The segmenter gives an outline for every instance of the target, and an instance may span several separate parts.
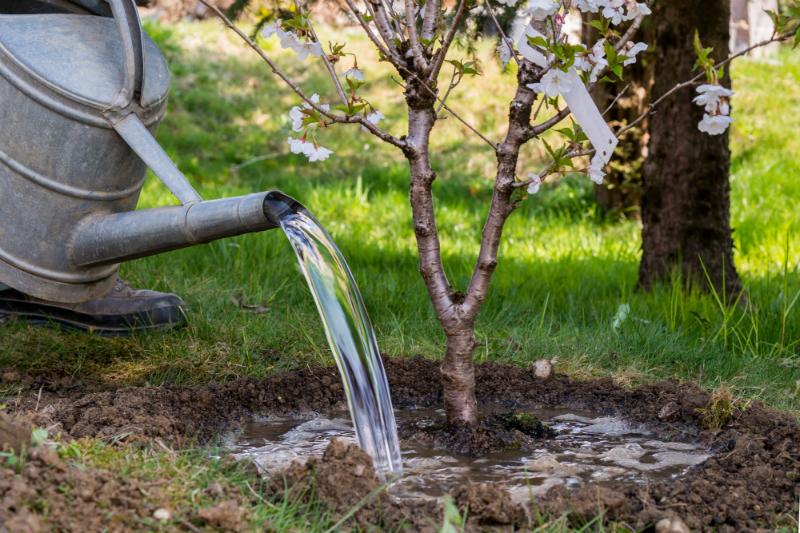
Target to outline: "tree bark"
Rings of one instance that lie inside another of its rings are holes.
[[[448,423],[459,425],[474,425],[478,419],[477,404],[475,392],[475,375],[473,355],[476,345],[473,325],[465,325],[459,332],[447,333],[445,358],[440,368],[443,390],[443,397]]]
[[[737,297],[741,291],[741,284],[734,266],[732,233],[729,208],[729,177],[730,155],[728,134],[712,137],[698,131],[697,126],[703,115],[703,109],[692,102],[693,88],[686,88],[664,102],[650,121],[650,140],[643,174],[642,223],[642,256],[639,281],[641,287],[648,288],[669,278],[674,270],[679,270],[685,283],[697,283],[706,287],[706,274],[715,288]],[[704,46],[713,47],[718,58],[725,57],[729,44],[730,0],[716,0],[705,2],[694,0],[670,0],[657,2],[653,14],[655,42],[654,64],[655,78],[652,94],[660,96],[675,86],[676,80],[691,78],[696,57],[693,48],[694,31],[698,29]],[[720,82],[730,87],[728,73]]]
[[[405,155],[409,163],[411,181],[410,186],[410,199],[414,224],[414,230],[420,262],[419,269],[429,294],[436,316],[443,328],[447,340],[445,358],[440,369],[444,396],[444,405],[448,423],[459,425],[474,425],[478,422],[477,403],[475,395],[473,354],[475,346],[474,333],[474,319],[463,312],[463,296],[455,293],[444,272],[432,193],[432,185],[437,176],[430,163],[429,144],[430,134],[436,119],[434,106],[436,101],[430,90],[421,84],[417,78],[409,77],[405,96],[408,107],[409,125]]]

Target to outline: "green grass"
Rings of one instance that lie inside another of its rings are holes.
[[[669,377],[698,380],[708,388],[726,382],[741,396],[761,398],[782,409],[800,410],[800,271],[798,152],[800,57],[785,52],[777,62],[738,61],[733,69],[736,90],[732,206],[737,262],[753,306],[747,310],[732,308],[719,296],[681,290],[677,281],[645,294],[635,290],[640,244],[638,224],[605,219],[597,213],[589,180],[572,178],[547,186],[510,218],[491,291],[478,324],[478,359],[523,364],[543,356],[554,357],[561,368],[586,374],[613,373],[623,380]],[[272,78],[262,62],[213,23],[148,27],[165,50],[174,76],[169,113],[158,133],[159,140],[206,199],[277,188],[303,201],[329,229],[350,262],[375,325],[382,350],[391,355],[441,356],[443,340],[419,275],[407,195],[408,172],[400,153],[354,128],[324,131],[320,141],[337,152],[328,162],[312,164],[287,152],[288,109],[298,101]],[[112,383],[200,383],[247,375],[261,376],[284,369],[331,362],[317,314],[284,236],[274,231],[235,238],[125,264],[122,274],[138,285],[180,293],[191,306],[191,327],[182,332],[109,339],[7,326],[0,344],[0,364],[14,364],[35,373],[56,370]],[[451,118],[443,121],[434,141],[438,180],[434,186],[447,275],[458,286],[466,286],[491,192],[492,151]],[[467,80],[450,104],[492,138],[501,136],[506,104],[513,90],[513,77],[486,57],[483,78]],[[370,99],[388,116],[389,129],[399,134],[405,129],[401,96],[384,65],[377,65],[363,40],[353,40],[368,78]],[[286,55],[278,54],[283,63],[311,91],[332,95],[321,68],[289,62]],[[155,178],[149,180],[142,195],[142,208],[175,202]],[[264,315],[251,315],[231,302],[240,292],[247,302],[265,302],[272,310]],[[530,146],[522,156],[522,170],[535,169],[540,147]],[[630,316],[617,329],[611,326],[621,304],[630,304]],[[479,107],[470,104],[479,93],[486,102]],[[345,29],[337,38],[354,39]]]

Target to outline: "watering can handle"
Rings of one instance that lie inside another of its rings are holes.
[[[124,77],[123,87],[117,96],[113,105],[114,109],[122,109],[128,107],[136,96],[141,94],[144,73],[143,50],[143,37],[140,20],[133,0],[107,0],[110,6],[120,34],[123,51]]]
[[[115,130],[142,160],[159,178],[178,199],[184,205],[200,202],[202,199],[141,121],[135,112],[131,112],[127,109],[136,97],[141,97],[144,73],[143,52],[143,35],[139,18],[133,0],[107,0],[111,7],[112,13],[118,27],[123,47],[124,75],[123,87],[117,96],[111,109],[106,112],[106,116]]]

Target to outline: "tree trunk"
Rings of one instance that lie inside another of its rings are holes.
[[[650,121],[650,141],[643,174],[642,223],[642,254],[639,282],[644,289],[669,278],[673,270],[679,269],[684,282],[706,285],[706,274],[715,288],[735,297],[741,292],[741,285],[733,263],[733,246],[729,207],[729,177],[730,155],[728,134],[712,137],[698,131],[697,126],[703,115],[703,108],[692,103],[693,89],[688,87],[663,102]],[[729,44],[730,0],[671,0],[656,2],[653,17],[656,49],[654,55],[655,80],[652,95],[662,95],[673,87],[677,81],[691,78],[696,57],[693,48],[694,31],[698,29],[704,46],[714,47],[716,58],[725,57]],[[721,83],[729,87],[730,81],[727,73]]]
[[[475,376],[473,358],[473,354],[476,344],[472,325],[455,334],[447,333],[446,354],[440,369],[442,379],[444,406],[447,417],[448,423],[459,425],[473,425],[478,421],[477,404],[475,390]]]
[[[431,166],[429,152],[430,134],[436,119],[434,107],[436,101],[431,92],[414,79],[409,79],[405,95],[409,111],[409,129],[405,154],[409,164],[411,181],[410,196],[416,241],[420,260],[419,267],[437,317],[445,332],[447,340],[445,358],[440,369],[447,423],[459,425],[476,425],[478,420],[477,405],[475,394],[473,353],[475,348],[474,327],[474,314],[466,317],[463,308],[463,295],[455,293],[445,274],[442,261],[431,186],[437,177]]]

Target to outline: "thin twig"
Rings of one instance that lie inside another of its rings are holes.
[[[179,518],[174,519],[187,529],[193,533],[204,533],[202,532],[204,531],[197,527],[192,524],[187,520],[179,517]]]
[[[398,57],[393,57],[392,52],[386,48],[370,27],[368,22],[364,19],[362,14],[356,7],[352,0],[345,0],[346,4],[357,20],[369,38],[373,43],[381,54],[388,60],[394,64]]]
[[[451,27],[443,41],[441,46],[434,56],[428,78],[431,82],[435,82],[448,53],[450,47],[467,12],[466,8],[467,0],[459,0]]]
[[[323,49],[321,57],[326,68],[334,84],[338,94],[344,106],[348,108],[348,99],[334,66],[330,61],[324,50]],[[310,20],[309,19],[308,27],[314,40],[322,46]]]
[[[676,92],[693,85],[699,82],[705,74],[705,72],[701,72],[689,80],[676,85],[653,102],[648,105],[648,109],[628,125],[617,132],[618,137],[633,128],[645,119],[648,115],[652,114],[657,106],[667,98]],[[724,60],[716,65],[718,68],[726,65],[736,58],[746,55],[754,50],[776,42],[781,42],[794,37],[794,32],[789,32],[784,34],[774,35],[769,39],[759,42],[735,54],[730,55]]]
[[[496,151],[498,149],[497,144],[489,139],[483,134],[468,122],[460,115],[447,105],[436,93],[431,87],[417,77],[416,74],[406,69],[403,69],[411,76],[417,79],[421,86],[434,97],[436,101],[440,103],[441,108],[443,108],[451,114],[455,118],[471,131],[479,137]],[[407,87],[397,80],[392,80],[404,89]]]
[[[602,114],[603,116],[607,115],[626,92],[627,92],[631,85],[629,82],[616,96],[611,103],[607,107]]]
[[[37,399],[35,407],[34,412],[38,412],[38,410],[40,403],[43,387],[44,386],[40,386],[40,388],[38,392]]]
[[[441,111],[444,104],[447,100],[452,90],[457,86],[460,81],[460,75],[459,77],[459,81],[455,81],[458,74],[458,70],[454,65],[453,70],[450,82],[446,91],[444,95],[441,100],[441,102],[435,112],[437,116]]]
[[[383,141],[402,149],[405,147],[405,142],[382,130],[369,121],[365,117],[356,115],[343,117],[335,115],[310,99],[297,84],[292,81],[265,53],[253,40],[233,23],[219,8],[205,0],[198,0],[204,5],[214,12],[217,17],[221,19],[226,26],[233,31],[252,49],[257,53],[277,76],[311,108],[334,123],[349,124],[359,124]]]
[[[503,29],[498,20],[491,5],[490,0],[485,0],[484,3],[487,10],[493,22],[501,37],[505,44],[508,48],[512,57],[514,58],[515,62],[519,63],[518,53],[512,43],[510,39],[506,34]]]

